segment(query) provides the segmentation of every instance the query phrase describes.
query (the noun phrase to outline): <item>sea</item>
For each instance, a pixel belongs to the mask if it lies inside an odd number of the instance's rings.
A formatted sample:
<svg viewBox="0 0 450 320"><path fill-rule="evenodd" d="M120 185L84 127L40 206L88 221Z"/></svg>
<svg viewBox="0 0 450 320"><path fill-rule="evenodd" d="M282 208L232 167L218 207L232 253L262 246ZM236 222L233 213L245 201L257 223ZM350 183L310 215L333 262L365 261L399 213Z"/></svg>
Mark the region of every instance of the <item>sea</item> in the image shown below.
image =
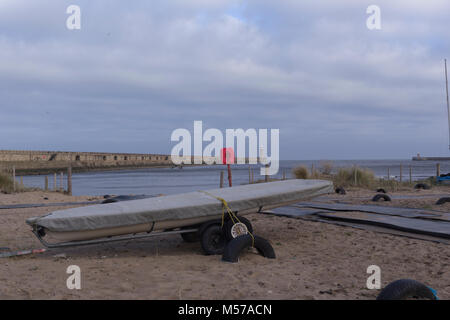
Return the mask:
<svg viewBox="0 0 450 320"><path fill-rule="evenodd" d="M209 166L188 166L172 168L148 168L124 170L97 171L74 173L72 177L73 195L142 195L175 194L193 191L219 188L220 178L220 172L224 170L224 185L228 187L227 169L226 165L213 165ZM325 162L332 165L332 172L336 172L341 168L347 168L355 166L372 170L378 178L387 178L389 168L390 179L400 179L400 166L402 166L403 181L409 181L409 169L411 165L413 181L436 175L436 161L415 161L398 159L398 160L280 160L279 172L272 178L282 178L284 174L288 178L293 178L292 169L301 165L311 168L320 169ZM231 166L233 186L248 184L249 180L249 165L240 165L236 164ZM45 180L43 175L23 176L24 186L44 188ZM250 165L255 181L265 179L261 173L262 165ZM439 161L441 173L450 173L450 161ZM52 174L49 178L49 188L53 189L53 177ZM63 184L67 184L67 176L64 175ZM61 179L58 175L57 184L59 185Z"/></svg>

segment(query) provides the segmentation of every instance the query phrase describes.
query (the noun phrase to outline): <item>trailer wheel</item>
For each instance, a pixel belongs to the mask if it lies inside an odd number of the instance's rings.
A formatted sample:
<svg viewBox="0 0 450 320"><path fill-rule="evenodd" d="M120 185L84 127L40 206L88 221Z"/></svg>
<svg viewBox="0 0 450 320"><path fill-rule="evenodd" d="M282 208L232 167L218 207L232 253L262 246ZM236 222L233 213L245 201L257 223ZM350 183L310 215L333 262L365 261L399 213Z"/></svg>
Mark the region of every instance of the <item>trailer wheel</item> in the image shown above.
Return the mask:
<svg viewBox="0 0 450 320"><path fill-rule="evenodd" d="M437 296L432 289L420 282L410 279L402 279L392 282L381 291L376 300L404 300L413 298L424 299L437 300Z"/></svg>
<svg viewBox="0 0 450 320"><path fill-rule="evenodd" d="M248 219L238 216L239 221L244 225L237 225L233 228L234 224L235 225L231 219L228 219L225 224L225 234L227 241L230 241L240 235L246 234L249 233L253 233L253 228L251 223Z"/></svg>
<svg viewBox="0 0 450 320"><path fill-rule="evenodd" d="M375 191L378 193L386 193L384 194L388 193L384 190L386 189L380 188Z"/></svg>
<svg viewBox="0 0 450 320"><path fill-rule="evenodd" d="M336 188L335 192L338 194L345 195L346 193L345 189L343 187L340 187Z"/></svg>
<svg viewBox="0 0 450 320"><path fill-rule="evenodd" d="M372 199L372 201L376 202L380 200L380 199L384 199L386 201L391 201L391 199L388 195L384 194L379 194L375 195Z"/></svg>
<svg viewBox="0 0 450 320"><path fill-rule="evenodd" d="M243 251L243 250L252 246L253 239L251 235L247 234L235 238L229 242L225 248L222 258L223 261L235 263L238 262L239 256ZM263 238L254 235L254 246L262 256L271 259L276 259L275 253L273 248L269 242Z"/></svg>
<svg viewBox="0 0 450 320"><path fill-rule="evenodd" d="M203 250L206 255L218 255L223 253L226 243L226 239L223 233L221 225L216 224L212 224L204 229L201 235L201 245Z"/></svg>

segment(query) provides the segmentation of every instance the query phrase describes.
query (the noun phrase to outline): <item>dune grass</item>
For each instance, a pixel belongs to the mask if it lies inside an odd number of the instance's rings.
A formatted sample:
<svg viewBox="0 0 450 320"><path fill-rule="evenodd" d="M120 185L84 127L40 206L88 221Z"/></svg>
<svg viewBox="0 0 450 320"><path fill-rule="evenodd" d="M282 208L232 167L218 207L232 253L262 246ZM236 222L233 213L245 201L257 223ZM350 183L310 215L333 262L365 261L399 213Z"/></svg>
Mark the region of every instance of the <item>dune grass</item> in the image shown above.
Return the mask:
<svg viewBox="0 0 450 320"><path fill-rule="evenodd" d="M14 191L14 185L12 177L9 176L4 173L0 172L0 191L7 193L10 193Z"/></svg>
<svg viewBox="0 0 450 320"><path fill-rule="evenodd" d="M333 173L332 163L328 161L320 164L319 168L316 169L312 168L309 170L304 166L299 166L293 169L293 174L296 179L320 179L333 181L334 187L340 187L349 188L353 187L357 188L372 189L370 190L381 188L391 191L396 191L403 188L408 188L412 185L408 182L400 182L393 179L389 180L378 178L375 175L371 170L354 166L349 168L340 168Z"/></svg>

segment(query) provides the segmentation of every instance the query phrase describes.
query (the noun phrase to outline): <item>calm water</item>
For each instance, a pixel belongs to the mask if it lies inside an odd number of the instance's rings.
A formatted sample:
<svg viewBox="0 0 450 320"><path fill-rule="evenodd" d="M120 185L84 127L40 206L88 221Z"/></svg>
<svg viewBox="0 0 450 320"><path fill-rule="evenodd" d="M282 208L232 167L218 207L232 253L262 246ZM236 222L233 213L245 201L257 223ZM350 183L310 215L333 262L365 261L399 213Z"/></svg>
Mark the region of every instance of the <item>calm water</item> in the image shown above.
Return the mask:
<svg viewBox="0 0 450 320"><path fill-rule="evenodd" d="M225 186L227 183L226 166L200 166L202 167L166 168L135 169L131 170L78 173L73 175L73 195L136 194L173 194L199 190L219 188L220 170L225 171ZM394 160L336 160L332 162L334 172L340 168L356 165L362 168L369 168L379 177L386 177L389 167L391 178L399 177L401 163L403 166L403 175L405 180L409 178L409 165L413 166L413 179L425 178L436 174L436 162L428 161ZM280 172L274 177L281 178L284 170L288 178L292 177L291 170L298 165L306 165L309 169L313 163L316 168L320 167L321 161L300 161L291 160L280 162ZM232 165L233 185L247 184L249 178L248 165ZM44 176L26 176L23 178L25 186L44 187ZM450 161L438 161L441 165L441 173L450 172ZM259 171L260 165L252 165L255 180L264 178ZM53 176L49 177L50 188L53 188Z"/></svg>

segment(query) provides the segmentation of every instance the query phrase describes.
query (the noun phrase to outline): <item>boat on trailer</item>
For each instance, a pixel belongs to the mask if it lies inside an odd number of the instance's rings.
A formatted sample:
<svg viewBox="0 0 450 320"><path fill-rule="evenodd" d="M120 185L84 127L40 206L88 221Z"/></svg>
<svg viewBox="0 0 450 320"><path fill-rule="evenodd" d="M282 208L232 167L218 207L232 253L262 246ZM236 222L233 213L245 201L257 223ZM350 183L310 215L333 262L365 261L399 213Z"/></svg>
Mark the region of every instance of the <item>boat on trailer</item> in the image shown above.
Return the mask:
<svg viewBox="0 0 450 320"><path fill-rule="evenodd" d="M185 240L189 238L186 234L201 236L204 231L211 225L223 225L223 221L228 219L230 213L237 217L295 203L333 192L333 185L331 181L295 179L280 181L239 186L235 187L193 192L135 200L95 205L55 211L43 216L30 218L26 222L32 227L33 232L46 247L57 247L88 244L138 238L171 233L181 233ZM249 221L245 219L247 227L251 228Z"/></svg>

